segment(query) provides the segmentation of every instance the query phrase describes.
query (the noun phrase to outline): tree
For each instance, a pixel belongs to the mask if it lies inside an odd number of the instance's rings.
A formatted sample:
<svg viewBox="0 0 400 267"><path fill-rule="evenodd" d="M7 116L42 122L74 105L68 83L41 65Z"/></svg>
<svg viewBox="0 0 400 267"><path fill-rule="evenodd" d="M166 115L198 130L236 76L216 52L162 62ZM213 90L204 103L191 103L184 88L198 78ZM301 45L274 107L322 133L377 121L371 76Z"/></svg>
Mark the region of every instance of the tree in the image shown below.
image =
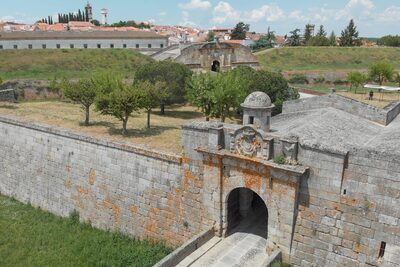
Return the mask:
<svg viewBox="0 0 400 267"><path fill-rule="evenodd" d="M351 46L349 47L355 46L359 46L361 45L361 41L359 38L359 32L358 32L354 22L353 19L351 19L348 26L342 31L341 36L339 42L341 47L342 46Z"/></svg>
<svg viewBox="0 0 400 267"><path fill-rule="evenodd" d="M210 94L212 100L211 115L216 118L220 118L221 122L225 122L226 118L230 116L232 110L238 110L246 95L244 88L244 84L242 80L232 72L226 72L224 73L220 73L216 75L215 87L213 89Z"/></svg>
<svg viewBox="0 0 400 267"><path fill-rule="evenodd" d="M337 45L337 41L336 36L334 31L332 31L329 38L329 45L331 46L335 46Z"/></svg>
<svg viewBox="0 0 400 267"><path fill-rule="evenodd" d="M397 72L394 77L394 82L396 82L400 88L400 73L398 72ZM0 85L1 83L1 77L0 79Z"/></svg>
<svg viewBox="0 0 400 267"><path fill-rule="evenodd" d="M380 86L381 85L383 84L385 80L388 81L392 79L394 72L394 67L388 63L384 61L381 61L370 66L369 69L369 77L373 80L378 81Z"/></svg>
<svg viewBox="0 0 400 267"><path fill-rule="evenodd" d="M253 50L256 50L264 48L272 48L276 39L275 33L274 31L270 31L270 29L268 26L267 34L263 36L258 40L251 46Z"/></svg>
<svg viewBox="0 0 400 267"><path fill-rule="evenodd" d="M67 83L66 79L59 80L55 77L49 81L49 85L48 90L53 93L57 94L59 98L62 98L63 91L64 85L68 84Z"/></svg>
<svg viewBox="0 0 400 267"><path fill-rule="evenodd" d="M350 84L350 89L351 91L353 87L353 85L355 90L354 93L356 93L357 88L362 85L364 84L367 79L367 77L362 73L358 71L354 71L347 74L347 80Z"/></svg>
<svg viewBox="0 0 400 267"><path fill-rule="evenodd" d="M308 24L305 26L304 35L304 39L306 44L313 36L312 33L313 35L313 30L315 26L316 25Z"/></svg>
<svg viewBox="0 0 400 267"><path fill-rule="evenodd" d="M92 19L92 24L94 24L96 26L100 26L100 22L99 21L94 19L93 21Z"/></svg>
<svg viewBox="0 0 400 267"><path fill-rule="evenodd" d="M215 39L215 35L214 31L209 31L207 35L207 42L213 42Z"/></svg>
<svg viewBox="0 0 400 267"><path fill-rule="evenodd" d="M243 22L239 22L235 27L232 32L231 35L231 39L234 40L245 40L246 38L246 34L249 30L250 29L250 25Z"/></svg>
<svg viewBox="0 0 400 267"><path fill-rule="evenodd" d="M317 36L319 35L312 37L307 43L308 46L329 46L330 44L330 42L328 38L324 36Z"/></svg>
<svg viewBox="0 0 400 267"><path fill-rule="evenodd" d="M232 71L235 76L244 84L245 88L240 89L244 91L245 96L251 93L256 91L260 91L264 92L270 96L271 100L275 105L273 112L273 114L281 113L282 109L283 102L289 100L293 100L299 98L299 95L297 91L289 86L287 81L282 74L268 71L264 70L255 70L249 67L245 67L241 66Z"/></svg>
<svg viewBox="0 0 400 267"><path fill-rule="evenodd" d="M395 36L389 35L385 36L381 37L383 38L378 39L377 43L378 45L389 46L396 47L400 47L400 36L398 35Z"/></svg>
<svg viewBox="0 0 400 267"><path fill-rule="evenodd" d="M185 100L184 96L185 92L186 83L188 79L192 75L192 71L182 64L169 61L163 61L157 62L155 61L150 63L141 65L137 70L135 74L135 79L138 81L149 81L155 83L158 81L163 82L167 85L165 89L168 93L168 98L160 104L161 110L161 114L165 114L165 106L167 105L183 103Z"/></svg>
<svg viewBox="0 0 400 267"><path fill-rule="evenodd" d="M296 29L290 32L291 36L289 38L289 45L292 46L299 46L301 45L300 38L299 32L300 34L300 29Z"/></svg>
<svg viewBox="0 0 400 267"><path fill-rule="evenodd" d="M168 93L166 89L165 91L166 84L163 82L159 82L159 81L154 84L148 81L141 81L143 82L138 82L137 85L138 90L142 93L143 97L143 98L140 104L140 107L146 110L147 114L147 127L149 130L150 126L150 118L152 109L158 106L162 103L168 98Z"/></svg>
<svg viewBox="0 0 400 267"><path fill-rule="evenodd" d="M125 135L127 134L127 125L129 118L133 112L139 110L144 97L143 98L143 94L139 88L138 82L132 85L127 85L119 78L109 79L109 84L105 84L101 91L96 99L96 108L101 114L105 115L109 115L113 116L122 121L122 134Z"/></svg>
<svg viewBox="0 0 400 267"><path fill-rule="evenodd" d="M326 37L327 34L325 30L324 31L324 26L322 25L320 25L320 27L317 33L317 36L322 37Z"/></svg>
<svg viewBox="0 0 400 267"><path fill-rule="evenodd" d="M97 93L97 88L92 80L86 79L81 79L76 83L72 83L64 80L63 85L63 92L65 97L73 101L81 104L85 111L85 120L84 124L87 126L89 125L90 107L95 101Z"/></svg>
<svg viewBox="0 0 400 267"><path fill-rule="evenodd" d="M213 100L212 102L211 92L215 89L216 85L216 80L217 76L210 73L201 73L199 74L193 75L189 82L187 83L186 92L186 96L191 105L198 107L205 116L207 121L209 121L211 114L213 106Z"/></svg>

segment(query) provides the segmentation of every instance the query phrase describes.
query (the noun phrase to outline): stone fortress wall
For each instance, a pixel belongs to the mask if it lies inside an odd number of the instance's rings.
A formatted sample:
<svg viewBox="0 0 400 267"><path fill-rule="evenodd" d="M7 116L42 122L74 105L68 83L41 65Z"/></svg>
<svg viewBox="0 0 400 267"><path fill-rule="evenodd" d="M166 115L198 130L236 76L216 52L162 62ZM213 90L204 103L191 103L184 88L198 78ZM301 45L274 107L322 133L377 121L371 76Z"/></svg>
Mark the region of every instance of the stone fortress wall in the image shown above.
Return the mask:
<svg viewBox="0 0 400 267"><path fill-rule="evenodd" d="M338 148L312 144L301 138L289 138L277 127L290 116L284 113L271 121L272 131L263 137L256 130L252 138L261 144L254 157L239 155L235 152L237 143L247 133L250 127L209 122L191 123L183 126L184 153L180 157L129 145L110 143L59 130L21 122L4 118L0 119L0 146L3 152L0 158L0 193L66 217L73 210L79 211L82 219L102 229L115 229L136 236L166 240L173 245L179 245L201 231L214 227L217 235L225 236L228 225L227 198L234 188L247 188L258 194L264 201L268 209L268 239L283 252L283 258L295 266L400 266L400 156L387 148L384 153L370 147ZM277 165L269 159L280 154L300 164L296 166ZM398 117L388 127L393 130L400 129L400 122ZM383 127L371 122L375 128Z"/></svg>
<svg viewBox="0 0 400 267"><path fill-rule="evenodd" d="M167 240L170 245L179 245L202 230L201 215L198 211L201 207L199 189L190 187L182 174L182 157L165 154L132 146L114 144L74 134L66 131L54 129L3 118L0 122L1 147L0 168L0 193L62 216L67 216L74 210L78 211L83 221L89 222L97 228L116 230L136 236Z"/></svg>

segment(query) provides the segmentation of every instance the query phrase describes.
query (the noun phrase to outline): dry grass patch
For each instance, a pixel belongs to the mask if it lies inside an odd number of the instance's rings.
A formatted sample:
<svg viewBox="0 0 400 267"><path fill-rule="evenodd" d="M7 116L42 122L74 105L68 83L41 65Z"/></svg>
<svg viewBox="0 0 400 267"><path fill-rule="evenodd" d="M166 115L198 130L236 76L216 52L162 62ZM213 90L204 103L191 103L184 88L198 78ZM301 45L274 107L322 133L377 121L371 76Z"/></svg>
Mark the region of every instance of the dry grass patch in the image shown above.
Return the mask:
<svg viewBox="0 0 400 267"><path fill-rule="evenodd" d="M190 106L176 106L166 110L166 114L162 117L158 111L152 112L151 121L152 128L146 129L146 112L135 113L129 120L128 125L128 136L121 136L122 126L122 122L110 116L101 115L92 109L91 114L91 125L87 127L83 126L84 114L79 105L64 102L52 101L44 102L26 102L15 104L0 104L0 115L6 115L17 116L24 120L42 123L63 128L75 130L97 138L106 139L110 141L121 141L142 144L152 148L178 153L181 153L181 125L186 122L194 120L200 120L204 119L203 115L195 108Z"/></svg>
<svg viewBox="0 0 400 267"><path fill-rule="evenodd" d="M369 96L369 91L367 92L361 92L357 93L351 92L338 92L338 94L351 98L370 105L373 106L380 108L384 108L385 107L391 103L396 101L400 101L400 94L398 93L391 93L387 92L383 93L375 92L374 95L374 100L368 100Z"/></svg>

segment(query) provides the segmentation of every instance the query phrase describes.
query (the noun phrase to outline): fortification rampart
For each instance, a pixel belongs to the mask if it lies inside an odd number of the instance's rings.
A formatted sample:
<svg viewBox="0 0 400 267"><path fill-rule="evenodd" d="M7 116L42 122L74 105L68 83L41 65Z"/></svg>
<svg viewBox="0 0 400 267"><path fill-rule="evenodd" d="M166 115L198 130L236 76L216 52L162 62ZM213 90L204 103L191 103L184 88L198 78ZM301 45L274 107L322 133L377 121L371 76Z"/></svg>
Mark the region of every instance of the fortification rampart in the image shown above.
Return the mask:
<svg viewBox="0 0 400 267"><path fill-rule="evenodd" d="M183 126L183 138L184 152L182 156L155 151L132 145L112 143L65 131L0 117L0 146L3 152L0 158L0 193L7 195L62 216L68 216L71 211L78 210L83 221L90 221L94 226L105 229L114 229L139 237L148 237L164 240L173 245L182 244L203 230L214 229L216 235L225 236L230 226L236 223L235 216L243 211L242 206L249 194L260 196L268 211L266 220L268 240L282 251L283 259L297 266L400 266L400 158L393 140L391 144L392 149L379 150L383 136L393 136L400 128L400 122L398 118L387 127L372 123L374 127L369 134L374 137L366 146L351 147L344 144L315 145L305 142L308 132L296 132L292 125L278 125L294 119L288 115L285 120L272 120L270 133L248 125L234 125L209 122L194 122ZM291 164L278 165L270 159L281 153ZM324 132L324 137L328 140L347 131L339 126L335 132ZM371 122L361 118L358 127ZM342 114L341 119L356 122ZM376 134L375 129L380 129L384 135Z"/></svg>
<svg viewBox="0 0 400 267"><path fill-rule="evenodd" d="M199 190L190 190L184 184L181 156L163 153L131 145L111 143L72 133L67 131L20 122L15 120L2 118L0 122L0 145L2 152L0 159L0 192L32 205L62 216L68 216L74 209L79 212L82 220L88 222L98 228L118 230L139 237L147 237L165 240L172 245L180 244L201 230L201 213L196 212L201 208Z"/></svg>
<svg viewBox="0 0 400 267"><path fill-rule="evenodd" d="M387 125L391 123L397 116L400 112L400 104L399 102L391 104L384 109L377 108L362 102L352 99L334 93L327 95L317 97L301 99L290 101L285 102L283 106L283 113L290 113L303 111L315 109L319 109L327 107L332 107L369 120L379 123L383 125Z"/></svg>

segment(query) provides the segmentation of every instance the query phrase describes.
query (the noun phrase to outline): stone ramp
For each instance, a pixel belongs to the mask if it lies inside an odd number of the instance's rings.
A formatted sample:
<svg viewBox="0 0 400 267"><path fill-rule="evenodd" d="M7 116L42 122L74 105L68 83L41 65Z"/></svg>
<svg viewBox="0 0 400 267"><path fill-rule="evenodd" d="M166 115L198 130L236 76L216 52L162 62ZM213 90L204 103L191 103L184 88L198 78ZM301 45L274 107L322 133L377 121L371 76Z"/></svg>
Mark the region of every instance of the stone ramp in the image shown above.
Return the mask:
<svg viewBox="0 0 400 267"><path fill-rule="evenodd" d="M262 266L268 261L269 257L266 252L267 240L262 234L264 227L259 222L261 218L254 214L251 219L241 224L232 231L233 233L226 238L222 239L217 237L213 238L186 258L177 266L182 267L208 267L255 267Z"/></svg>
<svg viewBox="0 0 400 267"><path fill-rule="evenodd" d="M254 267L261 266L268 258L265 248L266 248L266 239L250 233L237 232L224 239L222 239L215 237L208 242L193 253L180 263L177 267L187 267L189 266L194 267L217 266L226 267L231 266L244 267L248 266Z"/></svg>

